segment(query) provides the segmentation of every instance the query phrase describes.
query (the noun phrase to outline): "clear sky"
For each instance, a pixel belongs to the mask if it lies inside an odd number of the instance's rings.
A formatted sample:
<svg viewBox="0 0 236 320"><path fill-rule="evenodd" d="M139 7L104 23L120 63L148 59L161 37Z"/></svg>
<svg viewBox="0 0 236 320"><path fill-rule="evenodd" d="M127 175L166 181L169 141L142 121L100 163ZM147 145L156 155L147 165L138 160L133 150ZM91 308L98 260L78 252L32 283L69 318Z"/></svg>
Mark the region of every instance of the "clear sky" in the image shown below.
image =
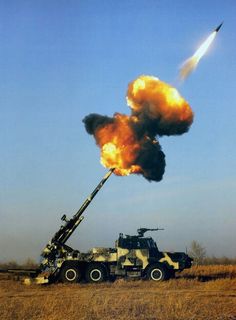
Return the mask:
<svg viewBox="0 0 236 320"><path fill-rule="evenodd" d="M195 239L205 246L208 254L235 256L236 204L236 105L235 101L236 85L236 1L142 0L88 0L14 1L0 0L0 151L0 261L14 259L21 261L29 257L38 259L41 249L59 228L61 215L65 213L70 216L76 212L84 200L107 171L99 163L99 150L92 137L86 133L82 121L86 115L93 112L111 116L116 112L130 114L125 98L128 83L143 74L153 75L175 86L180 64L193 53L207 36L224 20L223 26L207 54L201 60L197 69L178 89L190 104L195 114L194 123L187 134L161 138L160 142L166 155L166 170L163 181L150 183L141 176L117 177L113 175L84 214L85 218L70 242L76 248L86 250L93 246L112 246L119 233L134 234L139 227L164 227L165 231L153 235L160 249L183 251Z"/></svg>

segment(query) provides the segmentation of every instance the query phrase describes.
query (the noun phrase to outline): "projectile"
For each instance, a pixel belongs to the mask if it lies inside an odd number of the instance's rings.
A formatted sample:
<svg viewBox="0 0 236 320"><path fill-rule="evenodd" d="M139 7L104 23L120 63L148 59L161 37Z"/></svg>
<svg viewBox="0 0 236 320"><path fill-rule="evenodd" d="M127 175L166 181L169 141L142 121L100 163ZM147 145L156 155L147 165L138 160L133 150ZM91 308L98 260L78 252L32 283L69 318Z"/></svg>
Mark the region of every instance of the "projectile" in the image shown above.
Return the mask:
<svg viewBox="0 0 236 320"><path fill-rule="evenodd" d="M223 24L223 21L214 31L218 32Z"/></svg>

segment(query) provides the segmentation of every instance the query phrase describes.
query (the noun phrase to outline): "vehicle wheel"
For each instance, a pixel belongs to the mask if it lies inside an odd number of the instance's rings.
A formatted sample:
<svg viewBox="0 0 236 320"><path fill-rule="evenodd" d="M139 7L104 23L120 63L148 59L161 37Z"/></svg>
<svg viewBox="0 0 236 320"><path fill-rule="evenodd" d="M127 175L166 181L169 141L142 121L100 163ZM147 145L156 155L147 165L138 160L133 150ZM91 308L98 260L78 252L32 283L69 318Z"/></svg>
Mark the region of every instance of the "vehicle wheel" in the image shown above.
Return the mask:
<svg viewBox="0 0 236 320"><path fill-rule="evenodd" d="M159 265L153 265L149 267L147 271L147 278L150 280L157 281L155 282L162 281L163 281L167 279L167 272L164 267L163 267Z"/></svg>
<svg viewBox="0 0 236 320"><path fill-rule="evenodd" d="M91 283L99 283L105 281L106 277L106 271L102 265L98 264L91 264L93 265L89 265L86 271L86 280Z"/></svg>
<svg viewBox="0 0 236 320"><path fill-rule="evenodd" d="M80 281L81 279L81 273L78 267L74 265L64 265L66 266L62 267L60 274L60 281L64 283L76 283Z"/></svg>

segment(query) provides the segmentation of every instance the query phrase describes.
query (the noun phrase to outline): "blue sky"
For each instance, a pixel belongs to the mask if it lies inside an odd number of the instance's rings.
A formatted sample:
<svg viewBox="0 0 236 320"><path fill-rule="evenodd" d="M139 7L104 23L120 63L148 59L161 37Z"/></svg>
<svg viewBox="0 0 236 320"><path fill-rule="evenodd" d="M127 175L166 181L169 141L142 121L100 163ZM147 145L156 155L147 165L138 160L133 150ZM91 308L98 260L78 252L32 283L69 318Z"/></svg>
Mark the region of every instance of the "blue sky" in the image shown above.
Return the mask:
<svg viewBox="0 0 236 320"><path fill-rule="evenodd" d="M108 1L101 0L53 1L0 1L0 115L1 125L0 146L1 150L0 165L0 261L12 259L22 260L28 257L38 258L41 249L59 227L62 213L72 216L107 171L99 163L99 151L92 137L86 133L82 121L86 115L93 112L111 116L116 112L130 114L125 98L128 83L143 74L153 75L168 83L176 85L179 65L194 52L204 39L224 20L224 24L207 54L202 58L197 69L178 89L190 104L195 114L195 120L189 132L181 136L160 138L167 164L164 179L159 183L150 183L140 176L118 177L112 176L85 213L85 219L70 242L75 247L85 251L93 246L112 246L119 233L133 234L140 227L164 227L165 231L153 235L158 242L159 249L183 251L195 239L205 246L209 254L235 256L236 160L235 142L236 126L235 90L236 59L236 1L164 1L144 0Z"/></svg>

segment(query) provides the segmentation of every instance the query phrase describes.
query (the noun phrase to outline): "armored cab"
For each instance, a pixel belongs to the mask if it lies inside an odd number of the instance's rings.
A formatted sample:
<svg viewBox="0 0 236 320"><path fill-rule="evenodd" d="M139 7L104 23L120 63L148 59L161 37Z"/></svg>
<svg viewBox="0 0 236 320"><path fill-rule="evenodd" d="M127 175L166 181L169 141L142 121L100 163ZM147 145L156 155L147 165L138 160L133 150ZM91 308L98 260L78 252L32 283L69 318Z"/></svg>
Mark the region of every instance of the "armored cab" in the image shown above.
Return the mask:
<svg viewBox="0 0 236 320"><path fill-rule="evenodd" d="M119 268L118 273L133 277L137 277L144 278L156 281L168 280L170 277L174 277L176 271L181 271L186 268L190 268L192 264L192 259L188 255L183 252L178 252L172 253L159 251L155 241L150 237L144 237L142 230L148 231L159 230L161 229L149 229L143 228L138 230L138 235L132 236L120 234L117 244L117 265Z"/></svg>

